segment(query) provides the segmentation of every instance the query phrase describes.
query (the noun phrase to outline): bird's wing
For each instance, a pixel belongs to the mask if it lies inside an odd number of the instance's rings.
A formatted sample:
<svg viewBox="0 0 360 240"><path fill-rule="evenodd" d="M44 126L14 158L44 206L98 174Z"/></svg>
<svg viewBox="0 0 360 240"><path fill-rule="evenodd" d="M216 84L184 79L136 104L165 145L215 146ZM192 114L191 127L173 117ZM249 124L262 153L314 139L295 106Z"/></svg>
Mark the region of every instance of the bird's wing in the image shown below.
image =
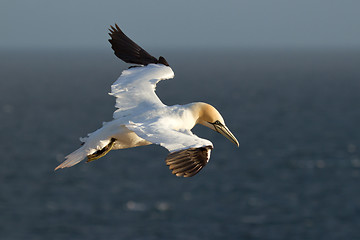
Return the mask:
<svg viewBox="0 0 360 240"><path fill-rule="evenodd" d="M213 147L211 146L204 146L197 148L190 148L174 152L169 154L166 159L166 163L172 171L176 176L191 177L195 175L208 163L210 156L211 151Z"/></svg>
<svg viewBox="0 0 360 240"><path fill-rule="evenodd" d="M161 63L168 66L168 64L164 58L160 56L159 60L154 57L147 52L128 37L124 34L122 30L115 23L115 27L111 26L109 35L112 38L108 40L111 44L113 49L116 56L122 60L128 63L132 63L136 64L147 65L151 63Z"/></svg>
<svg viewBox="0 0 360 240"><path fill-rule="evenodd" d="M126 126L140 137L155 144L161 145L170 151L170 153L165 160L170 169L175 176L191 177L198 173L208 162L210 158L210 154L213 147L212 143L208 140L200 138L193 134L190 130L184 131L178 131L164 127L164 125L156 124L152 125L138 124L134 123Z"/></svg>
<svg viewBox="0 0 360 240"><path fill-rule="evenodd" d="M167 79L173 78L174 74L171 68L162 64L150 64L146 66L131 68L123 71L121 75L112 85L110 95L116 96L116 102L115 107L119 108L113 114L114 119L135 114L139 114L150 109L164 105L155 93L156 85L159 81Z"/></svg>

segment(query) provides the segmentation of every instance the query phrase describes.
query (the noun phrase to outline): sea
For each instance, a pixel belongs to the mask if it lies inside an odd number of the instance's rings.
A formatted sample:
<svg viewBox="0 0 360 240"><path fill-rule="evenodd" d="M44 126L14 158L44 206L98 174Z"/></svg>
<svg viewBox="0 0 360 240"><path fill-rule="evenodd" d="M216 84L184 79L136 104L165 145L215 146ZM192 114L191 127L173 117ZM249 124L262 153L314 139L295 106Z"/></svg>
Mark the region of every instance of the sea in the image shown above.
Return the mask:
<svg viewBox="0 0 360 240"><path fill-rule="evenodd" d="M164 55L176 74L174 79L160 82L157 87L157 94L166 105L183 104L199 101L210 103L220 111L227 125L240 142L239 148L219 134L202 126L196 126L193 130L198 136L211 140L214 146L208 165L191 179L173 176L164 161L168 153L164 148L154 145L109 152L105 157L90 163L82 162L70 168L54 171L55 167L63 161L65 156L80 147L79 139L99 128L104 121L111 121L116 99L108 94L111 85L128 65L117 59L110 49L6 50L0 52L0 240L72 239L83 240L101 239L168 240L228 240L345 240L360 239L360 50L342 49L189 49L185 50L173 49L157 50L150 52L156 56Z"/></svg>

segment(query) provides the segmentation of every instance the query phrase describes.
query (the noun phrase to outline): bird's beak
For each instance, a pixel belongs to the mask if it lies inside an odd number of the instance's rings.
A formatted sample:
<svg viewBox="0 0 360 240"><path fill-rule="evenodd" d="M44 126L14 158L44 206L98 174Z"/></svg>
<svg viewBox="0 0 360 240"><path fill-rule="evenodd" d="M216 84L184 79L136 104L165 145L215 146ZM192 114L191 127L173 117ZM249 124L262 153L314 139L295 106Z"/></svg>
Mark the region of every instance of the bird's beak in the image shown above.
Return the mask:
<svg viewBox="0 0 360 240"><path fill-rule="evenodd" d="M235 136L233 135L227 127L218 121L217 121L213 124L216 131L224 136L232 142L239 147L239 143Z"/></svg>

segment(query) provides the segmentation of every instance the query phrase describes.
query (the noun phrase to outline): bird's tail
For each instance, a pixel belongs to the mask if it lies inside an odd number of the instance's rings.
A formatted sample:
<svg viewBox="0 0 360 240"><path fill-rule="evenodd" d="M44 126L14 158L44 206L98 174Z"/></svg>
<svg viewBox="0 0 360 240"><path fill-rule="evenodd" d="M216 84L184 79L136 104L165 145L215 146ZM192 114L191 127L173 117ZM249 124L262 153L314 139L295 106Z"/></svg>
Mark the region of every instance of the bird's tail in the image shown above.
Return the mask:
<svg viewBox="0 0 360 240"><path fill-rule="evenodd" d="M82 147L81 147L65 157L66 160L58 166L55 168L55 172L58 169L63 168L70 167L75 165L81 161L87 156L87 152L84 147L83 145Z"/></svg>

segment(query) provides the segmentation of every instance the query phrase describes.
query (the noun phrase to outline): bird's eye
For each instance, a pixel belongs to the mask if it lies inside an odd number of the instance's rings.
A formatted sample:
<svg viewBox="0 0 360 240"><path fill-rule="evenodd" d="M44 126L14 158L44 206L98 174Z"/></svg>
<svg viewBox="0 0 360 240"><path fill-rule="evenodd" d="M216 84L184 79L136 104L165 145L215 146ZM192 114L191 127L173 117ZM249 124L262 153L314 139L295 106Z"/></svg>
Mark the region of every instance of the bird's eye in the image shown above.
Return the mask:
<svg viewBox="0 0 360 240"><path fill-rule="evenodd" d="M220 133L218 129L218 128L222 126L221 122L218 120L213 123L211 124L213 125L216 132Z"/></svg>
<svg viewBox="0 0 360 240"><path fill-rule="evenodd" d="M213 125L218 125L222 123L218 120L214 121L216 122L207 122Z"/></svg>

